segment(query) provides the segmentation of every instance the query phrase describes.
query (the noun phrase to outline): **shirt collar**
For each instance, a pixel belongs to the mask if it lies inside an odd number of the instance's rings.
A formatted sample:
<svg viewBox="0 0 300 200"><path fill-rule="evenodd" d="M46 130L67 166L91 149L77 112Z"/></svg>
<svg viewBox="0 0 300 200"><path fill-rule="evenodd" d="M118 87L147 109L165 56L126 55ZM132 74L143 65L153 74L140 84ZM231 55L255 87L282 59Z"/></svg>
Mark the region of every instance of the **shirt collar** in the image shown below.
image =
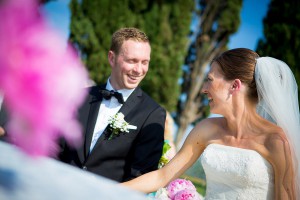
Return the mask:
<svg viewBox="0 0 300 200"><path fill-rule="evenodd" d="M118 92L122 94L123 96L124 102L126 102L126 101L131 94L135 89L136 88L132 89L125 89L115 90L110 83L110 78L107 80L106 89L110 91L111 90L117 91Z"/></svg>

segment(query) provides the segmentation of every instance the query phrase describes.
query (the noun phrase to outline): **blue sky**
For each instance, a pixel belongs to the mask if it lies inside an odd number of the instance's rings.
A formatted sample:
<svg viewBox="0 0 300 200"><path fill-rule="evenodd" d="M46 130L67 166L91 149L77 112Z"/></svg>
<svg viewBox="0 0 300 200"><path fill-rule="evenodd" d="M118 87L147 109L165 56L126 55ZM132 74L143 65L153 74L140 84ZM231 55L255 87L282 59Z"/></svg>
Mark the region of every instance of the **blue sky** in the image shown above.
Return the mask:
<svg viewBox="0 0 300 200"><path fill-rule="evenodd" d="M234 48L243 47L255 50L257 43L258 39L263 38L263 24L262 20L266 15L268 9L268 5L271 0L244 0L241 15L241 24L239 28L238 32L230 37L230 41L228 45L230 49ZM60 31L64 38L68 39L69 30L70 14L69 10L68 5L69 0L57 0L49 3L44 7L45 14L49 22L52 26Z"/></svg>
<svg viewBox="0 0 300 200"><path fill-rule="evenodd" d="M237 33L231 36L230 40L229 45L228 45L230 49L234 48L243 47L255 50L258 40L259 39L263 37L263 19L266 15L268 10L268 6L270 2L270 0L243 0L243 7L241 13L241 24Z"/></svg>
<svg viewBox="0 0 300 200"><path fill-rule="evenodd" d="M69 4L69 0L54 0L56 1L51 1L44 6L43 8L44 14L45 14L47 18L49 23L55 28L59 31L60 31L63 36L67 40L69 33L70 13L68 5Z"/></svg>

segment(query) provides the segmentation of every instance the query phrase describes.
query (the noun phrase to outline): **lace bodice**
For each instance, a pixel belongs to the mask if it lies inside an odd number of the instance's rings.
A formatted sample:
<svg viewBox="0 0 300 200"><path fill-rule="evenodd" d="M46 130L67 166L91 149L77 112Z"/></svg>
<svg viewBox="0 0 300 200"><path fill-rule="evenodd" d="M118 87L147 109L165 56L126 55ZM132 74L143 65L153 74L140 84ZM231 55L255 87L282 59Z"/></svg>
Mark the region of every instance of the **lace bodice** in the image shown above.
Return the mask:
<svg viewBox="0 0 300 200"><path fill-rule="evenodd" d="M200 158L203 167L206 175L207 185L205 200L218 199L227 199L232 200L237 199L254 200L269 200L274 199L274 178L273 169L270 163L266 160L257 152L253 150L244 149L216 144L209 144L206 148Z"/></svg>

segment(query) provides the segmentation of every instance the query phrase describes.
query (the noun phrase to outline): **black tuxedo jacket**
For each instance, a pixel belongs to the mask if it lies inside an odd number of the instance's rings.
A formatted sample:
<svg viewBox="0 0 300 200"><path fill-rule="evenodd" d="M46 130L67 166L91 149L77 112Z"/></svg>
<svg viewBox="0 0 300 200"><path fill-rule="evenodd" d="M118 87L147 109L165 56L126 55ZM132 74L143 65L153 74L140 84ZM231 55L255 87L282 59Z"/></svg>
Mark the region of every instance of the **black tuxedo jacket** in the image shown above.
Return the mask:
<svg viewBox="0 0 300 200"><path fill-rule="evenodd" d="M119 111L123 113L127 122L131 125L137 126L137 130L131 130L127 133L122 133L118 136L108 141L111 130L107 127L99 138L92 151L89 153L90 146L95 125L102 98L99 89L106 85L89 87L89 94L85 101L79 110L79 121L81 122L83 130L83 145L76 149L72 149L64 143L59 158L62 161L116 181L121 182L134 178L140 175L157 169L158 162L162 154L162 150L164 139L164 130L166 115L166 111L138 87L132 93L128 98Z"/></svg>

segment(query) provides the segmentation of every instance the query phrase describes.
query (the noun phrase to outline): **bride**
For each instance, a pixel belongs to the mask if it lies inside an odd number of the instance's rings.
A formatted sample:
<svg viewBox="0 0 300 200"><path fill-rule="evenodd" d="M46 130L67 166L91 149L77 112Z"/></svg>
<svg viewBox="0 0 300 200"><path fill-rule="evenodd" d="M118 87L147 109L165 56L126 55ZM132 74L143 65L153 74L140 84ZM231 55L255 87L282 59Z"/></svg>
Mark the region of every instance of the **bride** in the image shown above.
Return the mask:
<svg viewBox="0 0 300 200"><path fill-rule="evenodd" d="M165 186L172 180L176 179L200 157L206 175L207 183L206 199L300 199L299 186L300 134L299 111L297 85L294 77L288 66L282 61L269 57L260 57L251 50L243 48L228 50L213 60L206 81L203 86L202 91L208 98L211 112L220 114L224 117L206 119L197 124L187 138L184 144L175 157L162 169L149 173L122 184L128 187L147 193Z"/></svg>

